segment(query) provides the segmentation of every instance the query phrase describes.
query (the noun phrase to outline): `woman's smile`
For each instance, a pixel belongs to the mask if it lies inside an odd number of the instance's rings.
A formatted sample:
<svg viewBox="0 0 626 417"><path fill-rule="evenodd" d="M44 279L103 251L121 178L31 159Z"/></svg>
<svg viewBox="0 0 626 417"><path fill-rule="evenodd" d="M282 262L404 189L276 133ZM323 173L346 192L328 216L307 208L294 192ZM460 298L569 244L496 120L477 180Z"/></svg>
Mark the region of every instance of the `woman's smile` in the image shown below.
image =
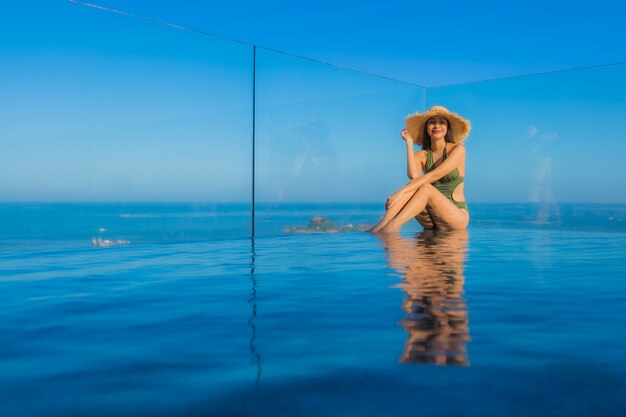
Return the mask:
<svg viewBox="0 0 626 417"><path fill-rule="evenodd" d="M445 135L446 131L445 129L434 128L430 130L430 135L433 136Z"/></svg>

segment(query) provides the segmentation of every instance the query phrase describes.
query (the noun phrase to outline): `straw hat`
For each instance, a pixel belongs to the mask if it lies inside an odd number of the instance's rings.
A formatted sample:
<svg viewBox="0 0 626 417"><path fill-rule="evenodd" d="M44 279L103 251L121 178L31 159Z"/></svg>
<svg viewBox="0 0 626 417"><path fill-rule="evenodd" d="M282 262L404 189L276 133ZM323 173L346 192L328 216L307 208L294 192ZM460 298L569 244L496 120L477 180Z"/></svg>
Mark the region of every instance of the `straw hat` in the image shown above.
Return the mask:
<svg viewBox="0 0 626 417"><path fill-rule="evenodd" d="M435 106L423 113L416 113L408 116L405 120L406 128L416 144L421 145L422 143L424 131L424 126L429 118L438 116L445 117L448 121L453 133L454 143L462 143L467 137L471 129L471 123L457 114L449 111L449 110L442 106Z"/></svg>

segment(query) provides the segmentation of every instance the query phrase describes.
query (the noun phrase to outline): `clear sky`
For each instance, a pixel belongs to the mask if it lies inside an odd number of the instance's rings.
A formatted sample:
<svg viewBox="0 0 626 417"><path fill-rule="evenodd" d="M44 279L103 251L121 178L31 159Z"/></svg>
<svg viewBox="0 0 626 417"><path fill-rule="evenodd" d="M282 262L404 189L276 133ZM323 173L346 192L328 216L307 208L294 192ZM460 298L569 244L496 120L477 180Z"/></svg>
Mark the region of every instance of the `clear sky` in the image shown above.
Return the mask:
<svg viewBox="0 0 626 417"><path fill-rule="evenodd" d="M225 1L185 0L95 0L91 2L157 18L239 40L427 86L435 86L507 76L626 61L626 29L624 22L626 3L620 0L607 0L602 2L537 0L496 1L492 0L445 0L424 2L415 0L375 1L351 0L321 0L305 2L286 0L257 1L253 0Z"/></svg>
<svg viewBox="0 0 626 417"><path fill-rule="evenodd" d="M433 104L444 104L471 119L475 128L468 144L468 201L581 201L626 203L626 188L603 181L602 171L616 177L626 174L617 156L625 154L626 108L626 64L489 82L466 82L538 72L626 61L624 29L621 20L626 7L614 1L593 8L572 3L527 1L518 3L460 2L419 3L402 1L385 4L362 2L210 2L202 1L92 0L97 4L244 41L237 43L60 0L8 2L0 16L0 76L4 84L0 116L0 201L113 201L248 201L251 187L252 85L252 43L404 81L415 85L370 76L260 49L257 58L257 156L256 177L258 201L380 201L406 180L403 151L398 134L406 115ZM612 134L603 143L602 157L587 161L589 140L601 133L585 120L597 121L609 116ZM586 194L579 192L583 185L594 192Z"/></svg>

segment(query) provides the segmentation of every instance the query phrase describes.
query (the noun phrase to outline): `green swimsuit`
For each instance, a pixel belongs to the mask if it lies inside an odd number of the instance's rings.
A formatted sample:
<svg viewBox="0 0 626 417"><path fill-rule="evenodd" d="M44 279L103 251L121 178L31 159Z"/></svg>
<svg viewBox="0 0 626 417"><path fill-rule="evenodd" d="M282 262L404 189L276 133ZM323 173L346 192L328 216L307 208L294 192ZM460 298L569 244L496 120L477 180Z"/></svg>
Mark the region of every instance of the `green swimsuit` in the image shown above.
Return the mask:
<svg viewBox="0 0 626 417"><path fill-rule="evenodd" d="M466 202L458 202L453 199L452 195L457 186L458 186L464 182L464 178L459 173L458 169L456 167L453 171L431 184L436 188L456 206L467 211L467 206ZM426 174L435 168L431 150L429 148L427 152L425 168ZM442 156L442 163L447 157L447 151L445 147Z"/></svg>

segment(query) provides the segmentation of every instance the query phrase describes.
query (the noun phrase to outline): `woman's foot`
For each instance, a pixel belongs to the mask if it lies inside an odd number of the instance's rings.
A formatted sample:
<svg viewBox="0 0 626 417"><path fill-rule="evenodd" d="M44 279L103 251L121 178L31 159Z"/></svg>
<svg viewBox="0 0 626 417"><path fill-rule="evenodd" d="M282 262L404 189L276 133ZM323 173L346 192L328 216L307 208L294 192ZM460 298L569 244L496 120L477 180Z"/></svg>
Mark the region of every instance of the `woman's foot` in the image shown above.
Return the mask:
<svg viewBox="0 0 626 417"><path fill-rule="evenodd" d="M378 226L378 225L370 229L366 230L366 232L372 233L389 234L394 233L398 233L400 228L399 227L395 227L390 224L388 224L383 227Z"/></svg>

